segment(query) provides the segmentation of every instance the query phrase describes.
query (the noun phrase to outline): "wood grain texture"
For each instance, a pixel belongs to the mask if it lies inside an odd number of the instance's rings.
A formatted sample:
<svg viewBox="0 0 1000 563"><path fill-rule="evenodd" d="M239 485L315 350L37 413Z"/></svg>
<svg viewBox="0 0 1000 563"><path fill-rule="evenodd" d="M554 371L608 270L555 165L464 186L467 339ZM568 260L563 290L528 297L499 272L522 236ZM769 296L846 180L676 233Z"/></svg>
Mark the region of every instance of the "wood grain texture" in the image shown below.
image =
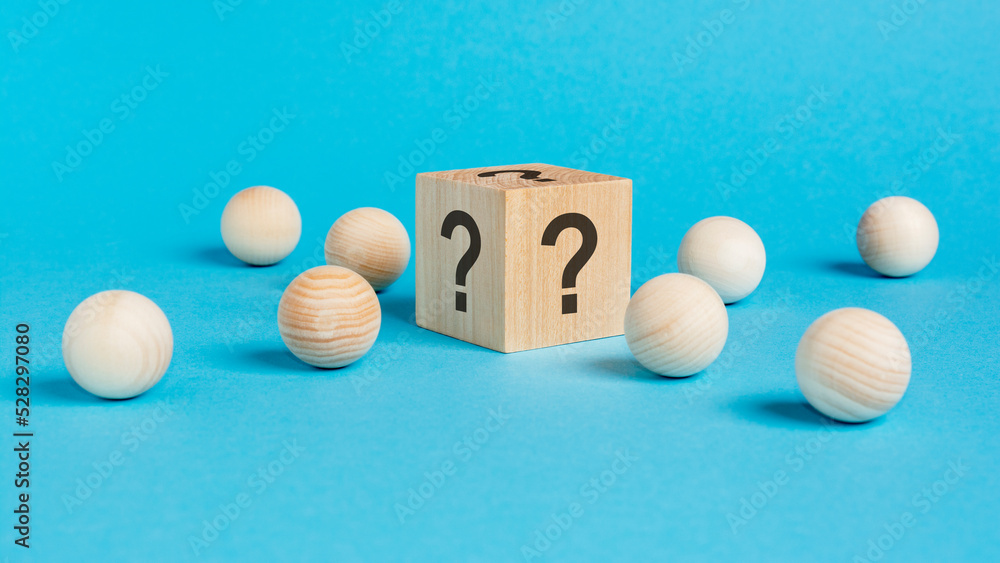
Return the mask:
<svg viewBox="0 0 1000 563"><path fill-rule="evenodd" d="M172 358L173 338L170 324L162 311L153 301L135 292L120 290L111 290L96 294L86 299L73 310L64 328L62 344L63 359L71 376L82 388L97 396L110 399L124 399L134 397L148 390L161 380Z"/></svg>
<svg viewBox="0 0 1000 563"><path fill-rule="evenodd" d="M310 269L297 276L285 290L279 302L278 325L282 340L294 355L308 364L323 368L337 368L345 366L361 358L373 345L379 332L381 320L380 304L374 290L360 275L346 268L326 265Z"/></svg>
<svg viewBox="0 0 1000 563"><path fill-rule="evenodd" d="M875 312L859 308L844 308L832 311L819 318L807 329L798 346L795 365L798 384L809 403L823 414L843 422L864 422L885 414L899 402L908 386L911 370L910 352L904 336L892 322Z"/></svg>
<svg viewBox="0 0 1000 563"><path fill-rule="evenodd" d="M619 182L625 180L619 177L539 163L483 167L477 168L421 173L419 176L452 182L505 190L529 189L541 187L574 186L607 182ZM533 174L501 172L515 170L538 172L536 178L531 178ZM481 174L494 174L488 176Z"/></svg>
<svg viewBox="0 0 1000 563"><path fill-rule="evenodd" d="M221 220L221 232L225 245L234 256L248 264L262 266L276 263L289 255L297 245L301 234L301 218L297 207L292 199L282 191L268 186L257 186L242 190L233 196L224 208Z"/></svg>
<svg viewBox="0 0 1000 563"><path fill-rule="evenodd" d="M400 277L408 265L411 252L409 235L400 221L392 213L376 208L366 207L352 210L338 218L329 231L325 243L325 257L328 265L341 266L356 272L366 279L376 292L388 287Z"/></svg>
<svg viewBox="0 0 1000 563"><path fill-rule="evenodd" d="M732 217L719 216L703 219L690 228L683 238L678 251L678 268L680 272L693 275L705 281L718 292L724 303L729 304L744 299L757 288L764 274L766 263L766 254L764 245L757 233L746 223Z"/></svg>
<svg viewBox="0 0 1000 563"><path fill-rule="evenodd" d="M488 348L503 351L505 342L503 269L504 265L504 221L506 209L504 192L498 190L421 174L416 179L415 272L416 278L416 323L420 326ZM456 272L458 262L470 247L472 240L468 229L460 227L455 229L450 239L442 236L442 225L447 214L453 210L463 210L473 217L480 233L481 249L478 258L467 273L464 285L458 286ZM456 311L456 294L461 291L467 295L465 312Z"/></svg>
<svg viewBox="0 0 1000 563"><path fill-rule="evenodd" d="M523 164L418 174L416 192L416 255L417 325L502 352L512 352L622 334L630 287L631 251L631 180L542 164ZM581 247L583 236L575 227L561 231L554 245L542 245L542 237L551 222L564 214L582 214L594 224L598 241L593 254L575 277L574 287L563 288L563 270ZM465 286L457 284L456 267L472 241L466 229L458 227L450 239L440 234L445 217L454 210L466 211L476 222L481 236L481 254L467 274ZM576 313L563 314L564 295L576 295ZM466 293L467 312L456 310L456 293Z"/></svg>
<svg viewBox="0 0 1000 563"><path fill-rule="evenodd" d="M728 336L728 315L725 305L715 290L704 281L691 275L677 273L661 275L646 282L631 299L625 317L625 336L629 348L640 364L654 373L671 377L687 377L705 369L721 354Z"/></svg>
<svg viewBox="0 0 1000 563"><path fill-rule="evenodd" d="M864 213L857 228L856 239L858 249L864 261L873 269L886 276L895 277L909 276L918 272L928 265L935 255L939 241L939 233L936 221L930 210L917 200L902 196L890 196L874 203Z"/></svg>

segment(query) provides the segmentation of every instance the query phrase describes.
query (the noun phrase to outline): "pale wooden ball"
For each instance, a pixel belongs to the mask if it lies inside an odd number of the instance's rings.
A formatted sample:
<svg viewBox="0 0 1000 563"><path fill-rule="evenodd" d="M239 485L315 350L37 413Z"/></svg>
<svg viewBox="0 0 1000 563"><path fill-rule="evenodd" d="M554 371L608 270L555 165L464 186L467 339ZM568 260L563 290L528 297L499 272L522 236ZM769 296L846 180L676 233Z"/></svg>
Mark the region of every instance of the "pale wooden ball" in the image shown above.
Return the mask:
<svg viewBox="0 0 1000 563"><path fill-rule="evenodd" d="M875 202L864 213L857 228L856 239L858 249L864 261L874 270L888 277L902 277L914 274L926 267L935 255L939 241L938 225L931 211L917 200L902 196L890 196Z"/></svg>
<svg viewBox="0 0 1000 563"><path fill-rule="evenodd" d="M164 313L153 301L135 292L120 290L99 292L86 299L73 310L64 328L62 346L64 364L75 382L87 391L97 396L110 399L127 399L141 394L153 387L163 376L171 360L173 348L172 330Z"/></svg>
<svg viewBox="0 0 1000 563"><path fill-rule="evenodd" d="M716 291L704 281L691 275L677 273L661 275L648 281L635 293L628 305L625 317L625 336L629 348L640 364L654 373L671 377L686 377L704 370L719 356L725 344L728 333L728 315L724 304Z"/></svg>
<svg viewBox="0 0 1000 563"><path fill-rule="evenodd" d="M328 232L325 244L326 264L344 267L355 271L367 280L376 291L381 291L396 281L407 267L411 251L408 233L400 221L390 213L379 208L365 207L347 212L336 221Z"/></svg>
<svg viewBox="0 0 1000 563"><path fill-rule="evenodd" d="M234 256L251 265L264 266L276 263L289 255L297 245L301 234L301 217L295 202L283 191L267 186L257 186L242 190L231 198L223 211L221 222L221 231L225 245Z"/></svg>
<svg viewBox="0 0 1000 563"><path fill-rule="evenodd" d="M678 253L678 268L680 272L696 276L711 285L726 304L734 303L746 297L758 287L765 271L766 255L763 242L753 228L738 219L724 216L703 219L690 228L682 240Z"/></svg>
<svg viewBox="0 0 1000 563"><path fill-rule="evenodd" d="M860 308L841 308L825 314L811 324L798 345L795 362L798 384L809 403L822 413L834 419L846 422L864 422L883 415L899 402L908 386L911 370L910 352L904 336L892 322L875 312Z"/></svg>
<svg viewBox="0 0 1000 563"><path fill-rule="evenodd" d="M292 353L307 364L323 368L336 368L346 366L363 356L373 345L379 332L381 320L381 310L377 296L366 280L356 273L346 268L328 265L315 267L300 274L287 287L279 301L278 324L282 339Z"/></svg>

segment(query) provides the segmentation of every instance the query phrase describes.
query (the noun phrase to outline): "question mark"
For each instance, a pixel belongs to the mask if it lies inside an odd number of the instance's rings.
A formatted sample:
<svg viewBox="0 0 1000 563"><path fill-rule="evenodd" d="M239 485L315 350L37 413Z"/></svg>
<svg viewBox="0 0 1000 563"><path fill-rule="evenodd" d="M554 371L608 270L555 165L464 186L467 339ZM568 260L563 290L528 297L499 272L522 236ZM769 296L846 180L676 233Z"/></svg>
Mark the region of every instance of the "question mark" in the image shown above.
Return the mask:
<svg viewBox="0 0 1000 563"><path fill-rule="evenodd" d="M467 275L478 258L481 250L481 238L479 229L472 216L462 210L454 210L447 215L442 225L441 235L450 240L457 225L464 227L470 235L471 242L469 247L457 264L456 273L456 285L465 287ZM456 291L456 311L467 312L467 296L466 292Z"/></svg>
<svg viewBox="0 0 1000 563"><path fill-rule="evenodd" d="M477 175L480 177L494 177L499 174L508 173L521 173L520 179L531 180L538 182L547 182L556 181L553 179L539 178L542 172L530 170L499 170L497 171L484 172Z"/></svg>
<svg viewBox="0 0 1000 563"><path fill-rule="evenodd" d="M547 246L555 246L558 237L562 231L568 228L575 228L583 235L583 241L581 246L564 268L562 280L562 289L576 288L576 279L578 274L593 255L597 247L598 237L596 227L588 217L578 213L567 213L557 217L551 221L544 231L541 244ZM573 314L577 312L577 294L564 294L562 298L562 314Z"/></svg>

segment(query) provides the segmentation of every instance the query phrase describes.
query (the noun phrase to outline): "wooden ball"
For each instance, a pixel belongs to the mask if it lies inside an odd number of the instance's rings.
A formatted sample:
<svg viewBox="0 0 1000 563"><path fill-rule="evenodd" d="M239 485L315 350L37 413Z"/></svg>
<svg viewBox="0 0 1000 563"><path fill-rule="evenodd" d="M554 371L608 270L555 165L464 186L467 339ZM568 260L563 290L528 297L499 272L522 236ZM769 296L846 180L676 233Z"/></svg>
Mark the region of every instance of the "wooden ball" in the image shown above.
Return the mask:
<svg viewBox="0 0 1000 563"><path fill-rule="evenodd" d="M911 357L905 338L893 323L878 313L863 308L841 308L825 314L810 325L798 345L795 362L797 380L801 390L811 405L827 416L845 422L864 422L883 415L899 402L908 386L911 370Z"/></svg>
<svg viewBox="0 0 1000 563"><path fill-rule="evenodd" d="M225 245L234 256L251 265L264 266L276 263L289 255L297 245L301 234L301 218L297 206L287 194L275 188L266 186L257 186L242 190L231 198L223 211L221 222L221 232Z"/></svg>
<svg viewBox="0 0 1000 563"><path fill-rule="evenodd" d="M74 381L87 391L97 396L110 399L126 399L142 394L160 381L171 361L173 346L172 330L164 313L153 301L135 292L120 290L99 292L86 299L73 310L64 328L62 346L64 363Z"/></svg>
<svg viewBox="0 0 1000 563"><path fill-rule="evenodd" d="M640 364L654 373L671 377L686 377L704 370L719 356L725 344L728 333L728 315L724 304L716 291L704 281L691 275L676 273L658 276L641 286L628 304L625 317L625 336L629 348Z"/></svg>
<svg viewBox="0 0 1000 563"><path fill-rule="evenodd" d="M318 266L301 273L288 285L279 302L278 325L282 339L292 353L307 364L323 368L336 368L346 366L363 356L373 345L380 329L381 311L379 302L373 289L360 275L346 268L335 266Z"/></svg>
<svg viewBox="0 0 1000 563"><path fill-rule="evenodd" d="M766 255L763 243L752 227L733 217L718 216L704 219L690 228L682 240L678 253L678 268L680 272L698 277L715 289L726 304L734 303L746 297L758 287L765 271Z"/></svg>
<svg viewBox="0 0 1000 563"><path fill-rule="evenodd" d="M327 264L349 268L364 277L376 291L381 291L396 281L407 267L410 257L410 239L404 226L393 214L378 208L366 207L352 210L340 217L329 230L325 244L325 253Z"/></svg>
<svg viewBox="0 0 1000 563"><path fill-rule="evenodd" d="M935 255L939 241L939 233L936 221L930 210L917 200L902 196L890 196L875 202L864 213L857 228L856 239L858 249L864 261L874 270L888 277L902 277L914 274L926 267Z"/></svg>

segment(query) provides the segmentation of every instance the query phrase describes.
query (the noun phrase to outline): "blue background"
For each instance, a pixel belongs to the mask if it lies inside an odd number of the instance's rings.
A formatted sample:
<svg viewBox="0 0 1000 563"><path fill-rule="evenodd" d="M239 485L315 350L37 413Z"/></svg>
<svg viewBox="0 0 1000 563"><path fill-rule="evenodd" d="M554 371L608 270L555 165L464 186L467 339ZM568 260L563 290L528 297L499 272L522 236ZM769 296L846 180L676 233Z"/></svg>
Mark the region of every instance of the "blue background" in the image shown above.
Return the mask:
<svg viewBox="0 0 1000 563"><path fill-rule="evenodd" d="M1000 559L998 370L1000 215L999 10L987 1L906 3L898 2L600 2L547 0L539 2L406 2L385 26L371 14L382 2L244 2L220 14L217 3L67 3L49 18L35 1L4 2L0 18L7 40L0 47L0 145L3 368L0 553L12 560L517 560L574 501L584 512L541 553L540 560L849 560L882 554L885 561ZM733 215L757 228L768 250L768 271L755 295L730 308L730 338L720 359L701 375L679 381L657 377L637 366L621 337L509 355L495 353L415 327L413 266L382 295L383 329L369 356L339 372L310 369L285 351L275 324L277 298L294 275L316 263L326 231L339 215L358 206L382 206L413 228L413 175L400 159L418 161L417 172L539 161L627 177L634 181L633 286L676 268L675 251L687 227L708 215ZM911 343L914 375L904 400L886 417L866 425L829 425L803 402L792 369L797 341L814 318L841 306L869 307L894 321ZM73 307L92 293L113 288L136 290L157 302L173 324L176 352L160 385L134 401L108 402L90 397L70 380L59 353L62 328ZM908 279L882 279L862 265L852 231L869 203L893 193L917 197L935 213L942 233L938 255L926 270ZM227 254L218 231L221 210L233 192L261 183L290 193L302 210L303 236L293 255L271 268L248 268ZM13 545L13 337L20 322L31 324L32 527L30 552ZM402 524L396 508L448 461L456 468ZM197 556L190 540L239 498L250 503ZM638 458L601 493L587 482L610 477L617 451ZM216 194L208 185L232 160L240 169ZM489 439L476 452L454 444L476 433ZM510 417L494 432L484 431L491 409ZM88 152L85 140L103 122L110 130ZM268 130L275 111L293 114L281 131ZM898 539L887 535L908 511L913 517ZM774 493L752 515L742 501L761 503L760 486ZM250 135L271 141L253 154L243 144ZM68 166L67 145L90 153ZM112 456L123 463L103 477L98 472ZM733 166L753 171L732 186ZM273 483L252 477L271 466ZM281 458L286 441L303 450ZM354 39L366 25L378 35Z"/></svg>

